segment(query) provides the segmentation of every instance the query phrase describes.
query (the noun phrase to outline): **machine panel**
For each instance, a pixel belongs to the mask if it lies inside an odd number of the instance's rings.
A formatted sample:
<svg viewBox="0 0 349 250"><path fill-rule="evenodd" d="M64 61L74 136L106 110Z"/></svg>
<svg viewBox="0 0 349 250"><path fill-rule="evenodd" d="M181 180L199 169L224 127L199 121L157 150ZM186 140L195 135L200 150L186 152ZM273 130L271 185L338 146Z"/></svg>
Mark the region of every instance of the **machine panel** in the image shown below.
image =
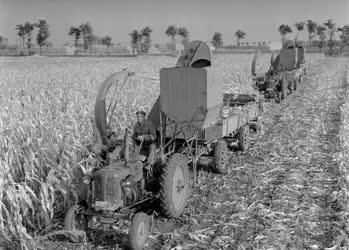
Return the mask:
<svg viewBox="0 0 349 250"><path fill-rule="evenodd" d="M160 97L161 109L168 121L175 122L178 128L185 125L193 127L194 129L185 128L188 131L202 130L208 110L214 107L222 105L223 101L222 95L223 81L215 73L214 69L210 68L193 68L189 67L183 68L176 67L174 68L165 68L160 70Z"/></svg>

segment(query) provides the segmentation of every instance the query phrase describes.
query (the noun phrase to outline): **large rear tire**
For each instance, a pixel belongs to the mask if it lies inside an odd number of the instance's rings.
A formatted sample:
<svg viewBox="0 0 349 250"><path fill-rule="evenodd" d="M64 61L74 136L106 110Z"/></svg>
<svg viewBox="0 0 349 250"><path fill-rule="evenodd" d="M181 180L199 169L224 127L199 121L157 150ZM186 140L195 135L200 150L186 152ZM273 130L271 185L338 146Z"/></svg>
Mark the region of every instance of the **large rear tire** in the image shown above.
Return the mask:
<svg viewBox="0 0 349 250"><path fill-rule="evenodd" d="M238 134L238 140L239 148L242 152L246 152L247 151L249 147L250 133L249 124L246 124L240 128Z"/></svg>
<svg viewBox="0 0 349 250"><path fill-rule="evenodd" d="M215 172L222 174L224 174L228 172L227 168L227 164L229 159L229 151L227 146L227 142L223 139L220 140L219 139L215 145L214 152L214 162L213 167Z"/></svg>
<svg viewBox="0 0 349 250"><path fill-rule="evenodd" d="M150 225L150 220L148 215L142 212L139 212L134 215L132 219L130 228L129 233L129 245L132 250L139 250L143 249L146 242L148 238Z"/></svg>
<svg viewBox="0 0 349 250"><path fill-rule="evenodd" d="M160 181L160 196L161 206L164 213L167 217L178 218L182 213L185 207L189 193L189 172L186 158L183 154L175 153L169 159L164 166L163 172Z"/></svg>
<svg viewBox="0 0 349 250"><path fill-rule="evenodd" d="M88 227L88 220L86 216L80 213L79 213L82 208L83 210L82 206L78 205L75 205L70 208L66 214L64 221L64 229L67 231L71 231L72 233L68 236L70 240L74 243L76 243L80 242L80 238L78 233L74 233L78 231L82 231L86 232Z"/></svg>

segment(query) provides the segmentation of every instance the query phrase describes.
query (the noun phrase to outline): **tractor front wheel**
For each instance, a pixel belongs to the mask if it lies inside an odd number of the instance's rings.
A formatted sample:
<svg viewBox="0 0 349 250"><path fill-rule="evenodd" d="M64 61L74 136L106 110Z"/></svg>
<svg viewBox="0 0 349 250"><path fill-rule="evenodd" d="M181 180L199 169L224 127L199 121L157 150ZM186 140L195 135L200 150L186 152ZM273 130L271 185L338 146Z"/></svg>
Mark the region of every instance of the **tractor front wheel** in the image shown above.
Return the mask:
<svg viewBox="0 0 349 250"><path fill-rule="evenodd" d="M185 207L189 193L189 172L186 158L183 154L175 153L169 159L165 164L162 175L160 179L160 199L162 208L165 215L169 217L178 218L182 213Z"/></svg>
<svg viewBox="0 0 349 250"><path fill-rule="evenodd" d="M215 145L214 152L214 171L218 173L224 174L227 173L227 165L229 157L229 153L227 145L227 143L224 139L220 139Z"/></svg>
<svg viewBox="0 0 349 250"><path fill-rule="evenodd" d="M81 205L75 205L70 208L66 214L64 221L64 229L71 232L71 234L69 234L69 238L73 243L77 243L80 241L79 232L80 231L81 232L82 231L86 233L88 226L88 221L87 216L79 212L83 209Z"/></svg>
<svg viewBox="0 0 349 250"><path fill-rule="evenodd" d="M249 146L250 132L249 128L249 124L246 124L240 128L238 134L238 139L239 149L243 152L247 151Z"/></svg>
<svg viewBox="0 0 349 250"><path fill-rule="evenodd" d="M150 219L148 215L142 212L139 212L134 215L132 219L130 228L129 233L129 245L132 250L139 250L143 249L146 242L148 238L150 225Z"/></svg>

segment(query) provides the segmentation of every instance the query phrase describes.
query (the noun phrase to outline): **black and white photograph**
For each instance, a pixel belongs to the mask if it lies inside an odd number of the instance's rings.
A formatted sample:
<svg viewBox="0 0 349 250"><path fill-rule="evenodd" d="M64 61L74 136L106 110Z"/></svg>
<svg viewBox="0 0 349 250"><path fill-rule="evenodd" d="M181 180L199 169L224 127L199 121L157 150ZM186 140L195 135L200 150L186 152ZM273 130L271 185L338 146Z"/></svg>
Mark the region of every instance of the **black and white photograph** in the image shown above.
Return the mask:
<svg viewBox="0 0 349 250"><path fill-rule="evenodd" d="M0 0L0 250L143 250L349 250L349 0L65 0Z"/></svg>

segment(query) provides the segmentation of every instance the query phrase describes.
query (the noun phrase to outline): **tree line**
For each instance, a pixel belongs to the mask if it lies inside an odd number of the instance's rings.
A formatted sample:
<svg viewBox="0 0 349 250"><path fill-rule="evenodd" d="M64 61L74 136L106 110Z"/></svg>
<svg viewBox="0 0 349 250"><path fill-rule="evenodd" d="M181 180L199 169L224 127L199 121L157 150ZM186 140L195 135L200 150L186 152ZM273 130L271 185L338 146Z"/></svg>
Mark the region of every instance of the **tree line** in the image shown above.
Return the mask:
<svg viewBox="0 0 349 250"><path fill-rule="evenodd" d="M333 53L333 49L335 45L339 45L341 52L345 46L349 46L349 25L345 25L342 27L338 27L331 18L322 24L318 24L311 20L297 22L293 25L296 29L296 33L294 39L295 43L299 42L298 39L300 33L306 28L308 33L308 47L309 51L313 41L318 46L321 53L323 47L328 46L330 54ZM281 36L281 40L282 44L285 44L287 35L293 32L291 26L286 24L282 24L278 27L278 31ZM223 41L222 34L218 32L214 33L214 34L211 42L215 48L219 48L223 45ZM237 39L237 45L240 46L241 45L240 40L245 38L246 33L240 29L236 31L235 35ZM339 41L336 41L335 38L336 33L339 33ZM265 45L265 41L264 43L259 42L258 45ZM315 36L317 36L319 40L314 41ZM249 45L249 43L247 42L244 44Z"/></svg>
<svg viewBox="0 0 349 250"><path fill-rule="evenodd" d="M311 20L297 22L293 25L295 29L294 40L297 44L299 35L305 28L308 33L308 45L310 50L311 45L315 45L319 47L321 51L327 44L330 54L336 45L340 46L341 52L345 46L349 46L349 24L338 28L331 18L323 23L319 24ZM86 53L91 52L94 44L104 45L108 48L113 46L112 38L107 35L99 37L94 34L92 25L88 22L77 26L71 26L68 31L68 35L73 37L76 54L80 51ZM36 27L38 29L36 40L41 55L41 47L49 44L48 39L50 36L49 26L46 20L41 19L36 23L25 22L16 26L17 33L22 42L22 54L26 48L29 54L33 54L33 33ZM151 36L152 30L148 25L140 30L133 30L129 35L132 52L137 54L148 53L152 43ZM176 38L180 37L181 41L184 46L189 43L190 34L186 27L178 27L170 24L164 32L170 39L171 43L168 44L169 49L175 51L176 49ZM285 24L281 24L277 29L281 36L281 42L284 44L288 35L293 33L292 26ZM223 38L221 32L214 32L211 42L214 47L219 49L223 44ZM246 34L243 30L238 29L235 33L237 46L244 45L250 45L249 42L240 42L245 38ZM261 46L266 44L266 42L254 42L250 44ZM339 35L339 41L335 39L337 32ZM318 39L314 40L316 36Z"/></svg>
<svg viewBox="0 0 349 250"><path fill-rule="evenodd" d="M131 38L131 46L134 54L135 53L148 53L151 46L151 41L150 37L152 30L147 25L146 27L139 31L138 30L134 30L129 34ZM186 27L177 27L174 25L169 25L165 32L166 35L171 38L171 42L169 45L169 49L175 51L176 49L176 37L178 36L182 38L182 43L184 46L189 43L189 32Z"/></svg>
<svg viewBox="0 0 349 250"><path fill-rule="evenodd" d="M38 32L36 38L37 46L38 44L40 51L40 55L41 53L41 48L46 44L49 37L50 37L49 26L47 22L45 22L47 21L42 19L35 23L26 22L23 24L16 25L17 35L21 38L22 42L22 52L20 53L24 53L24 48L26 45L29 55L33 53L32 49L33 45L33 32L35 28L38 28Z"/></svg>
<svg viewBox="0 0 349 250"><path fill-rule="evenodd" d="M316 23L312 20L309 20L296 23L294 25L297 31L295 38L294 37L295 42L298 42L298 37L299 33L303 31L306 26L308 34L308 48L309 50L314 41L313 41L316 36L319 37L315 44L319 47L321 53L322 48L327 45L329 49L329 54L332 54L335 46L339 45L341 53L345 46L349 46L349 25L344 25L343 27L339 27L334 23L332 19L329 19L321 24ZM279 26L278 30L281 36L281 40L284 45L286 39L286 35L293 32L291 26L284 24ZM336 33L339 33L339 41L336 41L335 38Z"/></svg>
<svg viewBox="0 0 349 250"><path fill-rule="evenodd" d="M93 44L97 43L98 44L104 45L108 48L113 45L111 37L107 35L100 37L96 36L93 32L93 28L91 24L88 21L87 23L83 23L79 26L71 26L69 30L68 35L72 36L74 40L74 44L76 49L76 54L80 48L81 47L82 47L83 51L87 54L87 53L89 49L91 54L91 52ZM80 45L80 41L82 38L82 42L83 40L82 46Z"/></svg>
<svg viewBox="0 0 349 250"><path fill-rule="evenodd" d="M211 42L214 47L217 48L221 47L223 45L223 41L222 34L219 32L215 32L212 38L212 40ZM235 32L236 39L237 37L237 46L243 45L242 44L240 41L240 40L245 38L246 34L243 30L239 29ZM249 45L248 43L245 45Z"/></svg>

